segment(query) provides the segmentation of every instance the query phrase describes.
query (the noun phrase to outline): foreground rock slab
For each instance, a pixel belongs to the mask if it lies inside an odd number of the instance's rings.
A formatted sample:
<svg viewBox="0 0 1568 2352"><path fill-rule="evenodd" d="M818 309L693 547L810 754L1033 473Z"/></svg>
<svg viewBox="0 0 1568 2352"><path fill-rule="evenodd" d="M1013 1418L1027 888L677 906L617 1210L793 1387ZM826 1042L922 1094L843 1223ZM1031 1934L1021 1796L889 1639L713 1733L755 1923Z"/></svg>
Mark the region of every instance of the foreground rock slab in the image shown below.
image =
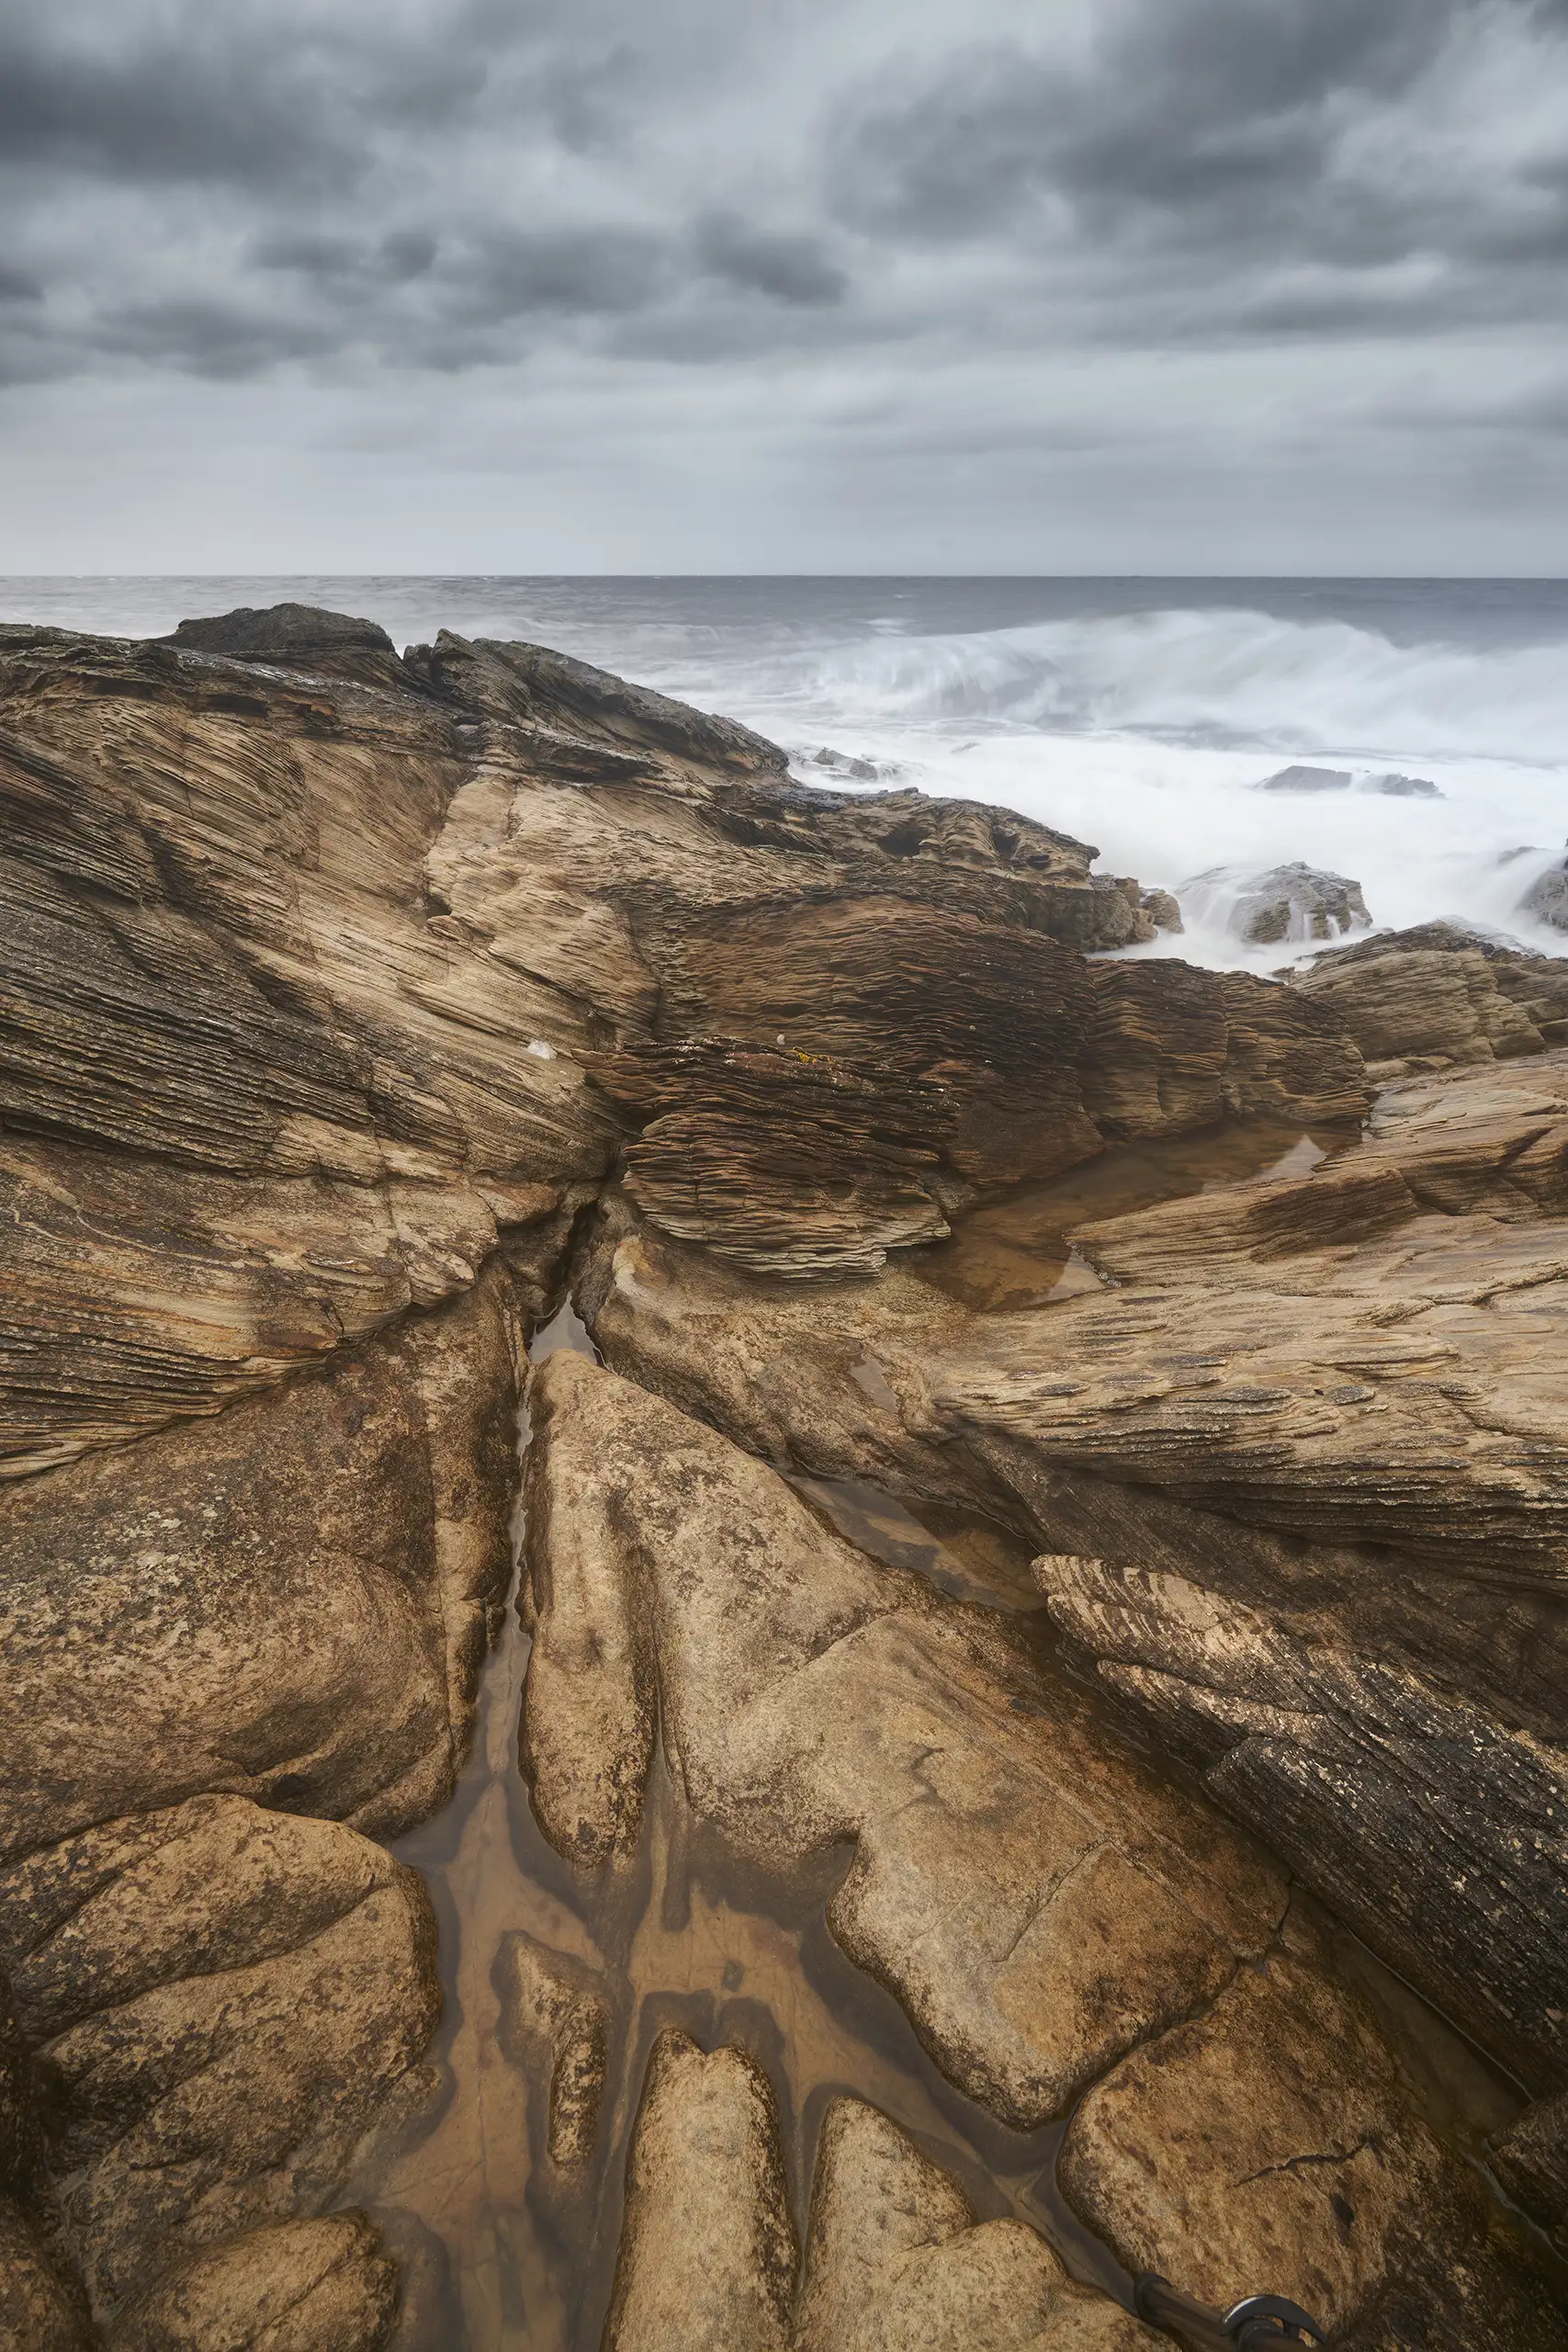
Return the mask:
<svg viewBox="0 0 1568 2352"><path fill-rule="evenodd" d="M268 1813L241 1798L207 1796L171 1810L98 1826L34 1855L0 1876L1 1956L24 2037L54 2084L51 2170L65 2232L96 2314L108 2319L188 2253L331 2198L346 2174L355 2146L372 2123L406 2111L428 2091L419 2062L438 2014L434 1921L421 1882L376 1846L343 1826ZM237 2297L239 2278L267 2276L267 2264L235 2256L221 2292Z"/></svg>

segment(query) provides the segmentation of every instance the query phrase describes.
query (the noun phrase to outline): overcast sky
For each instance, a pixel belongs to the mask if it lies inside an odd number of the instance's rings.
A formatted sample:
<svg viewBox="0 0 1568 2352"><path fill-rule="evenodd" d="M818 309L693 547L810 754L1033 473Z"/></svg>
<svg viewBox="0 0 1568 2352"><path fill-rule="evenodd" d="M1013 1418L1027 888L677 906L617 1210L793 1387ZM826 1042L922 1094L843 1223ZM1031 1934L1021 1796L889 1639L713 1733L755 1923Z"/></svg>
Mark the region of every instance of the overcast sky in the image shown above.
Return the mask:
<svg viewBox="0 0 1568 2352"><path fill-rule="evenodd" d="M0 571L1568 571L1568 0L0 0Z"/></svg>

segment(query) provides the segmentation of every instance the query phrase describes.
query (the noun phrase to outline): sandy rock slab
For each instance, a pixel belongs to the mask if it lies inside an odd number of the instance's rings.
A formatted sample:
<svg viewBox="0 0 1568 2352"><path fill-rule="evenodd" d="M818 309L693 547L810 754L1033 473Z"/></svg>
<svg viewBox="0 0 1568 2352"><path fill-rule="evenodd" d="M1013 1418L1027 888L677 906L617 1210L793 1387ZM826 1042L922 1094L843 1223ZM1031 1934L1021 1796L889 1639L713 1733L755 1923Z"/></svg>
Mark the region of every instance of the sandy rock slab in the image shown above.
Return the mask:
<svg viewBox="0 0 1568 2352"><path fill-rule="evenodd" d="M796 2293L796 2245L785 2195L776 2109L766 2075L746 2051L725 2045L706 2054L681 2032L668 2031L656 2042L644 2085L628 2168L626 2220L605 2347L613 2352L1138 2352L1160 2340L1102 2296L1073 2283L1047 2243L1020 2222L980 2223L957 2186L891 2120L855 2098L835 2100L825 2120L812 2193L804 2276Z"/></svg>
<svg viewBox="0 0 1568 2352"><path fill-rule="evenodd" d="M533 1387L528 1555L535 1622L522 1745L541 1827L564 1855L590 1863L628 1849L637 1834L656 1706L665 1748L691 1805L763 1862L787 1870L852 1839L854 1859L828 1912L831 1930L849 1954L897 1995L935 2061L960 2086L1021 2130L1043 2123L1121 2052L1215 1992L1244 1958L1266 1948L1285 1905L1282 1881L1248 1844L1107 1740L1069 1687L1043 1683L1027 1650L989 1613L959 1608L911 1573L882 1567L833 1533L775 1473L665 1404L578 1357L560 1354L538 1369Z"/></svg>
<svg viewBox="0 0 1568 2352"><path fill-rule="evenodd" d="M0 1634L8 1665L0 1697L8 1788L0 1856L26 1851L137 1807L157 1808L216 1789L350 1818L374 1834L396 1834L446 1801L468 1737L479 1671L510 1572L508 1519L516 1483L517 1312L508 1271L492 1261L468 1296L337 1358L324 1374L255 1396L211 1421L156 1434L121 1453L94 1457L5 1492L0 1504Z"/></svg>
<svg viewBox="0 0 1568 2352"><path fill-rule="evenodd" d="M343 1826L268 1812L241 1798L211 1797L95 1827L34 1854L0 1875L0 1962L12 1984L19 2029L50 2092L49 2169L68 2246L100 2320L159 2284L166 2267L236 2235L331 2201L366 2131L412 2109L429 2087L420 2060L439 2015L433 1916L421 1882L376 1846ZM200 2288L234 2301L250 2256Z"/></svg>
<svg viewBox="0 0 1568 2352"><path fill-rule="evenodd" d="M601 1984L582 1964L548 1951L523 1930L510 1930L503 1936L492 1975L500 2003L499 2036L504 2054L532 2078L548 2081L547 2146L551 2164L564 2170L576 2170L592 2161L597 2135L599 2108L605 2082L610 2008Z"/></svg>
<svg viewBox="0 0 1568 2352"><path fill-rule="evenodd" d="M278 2222L179 2261L114 2322L106 2337L107 2352L377 2352L390 2332L397 2306L397 2267L382 2254L377 2232L362 2214L347 2213L328 2218Z"/></svg>

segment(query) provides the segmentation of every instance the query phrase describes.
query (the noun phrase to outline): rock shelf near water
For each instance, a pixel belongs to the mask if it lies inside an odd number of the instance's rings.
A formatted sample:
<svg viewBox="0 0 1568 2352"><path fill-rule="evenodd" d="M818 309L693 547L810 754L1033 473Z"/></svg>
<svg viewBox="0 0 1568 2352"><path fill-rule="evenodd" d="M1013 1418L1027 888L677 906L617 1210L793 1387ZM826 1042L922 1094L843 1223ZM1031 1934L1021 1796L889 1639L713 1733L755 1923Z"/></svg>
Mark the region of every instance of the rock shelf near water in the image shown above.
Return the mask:
<svg viewBox="0 0 1568 2352"><path fill-rule="evenodd" d="M1359 2352L1568 2347L1551 2239L1567 2227L1568 964L1437 925L1333 949L1281 982L1111 955L1180 922L1170 895L1098 875L1091 847L1008 812L900 791L811 789L754 734L542 649L442 638L401 653L368 622L288 605L188 623L155 644L0 629L0 1167L7 1235L0 1310L0 2351L545 2352L1142 2352L1129 2279L1147 2267L1216 2306L1263 2287L1296 2297ZM571 1295L592 1335L552 1353L540 1329Z"/></svg>

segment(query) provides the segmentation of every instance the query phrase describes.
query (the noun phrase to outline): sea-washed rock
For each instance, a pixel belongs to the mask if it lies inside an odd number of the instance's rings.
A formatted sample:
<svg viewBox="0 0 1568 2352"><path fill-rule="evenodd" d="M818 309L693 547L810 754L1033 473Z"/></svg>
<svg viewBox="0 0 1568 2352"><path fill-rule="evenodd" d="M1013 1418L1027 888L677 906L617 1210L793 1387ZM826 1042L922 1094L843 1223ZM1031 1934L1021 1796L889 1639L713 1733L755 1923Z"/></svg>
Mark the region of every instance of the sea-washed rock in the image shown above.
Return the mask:
<svg viewBox="0 0 1568 2352"><path fill-rule="evenodd" d="M504 1934L493 1973L500 2004L499 2037L505 2053L535 2080L547 2083L547 2149L552 2164L564 2169L577 2169L592 2160L605 2076L609 2016L604 1987L581 1964L549 1951L520 1928Z"/></svg>
<svg viewBox="0 0 1568 2352"><path fill-rule="evenodd" d="M1175 895L1168 890L1156 888L1144 890L1139 903L1157 930L1177 933L1183 930L1179 903Z"/></svg>
<svg viewBox="0 0 1568 2352"><path fill-rule="evenodd" d="M1180 897L1192 919L1205 921L1257 945L1292 941L1327 940L1358 928L1370 928L1371 920L1359 882L1296 861L1261 873L1233 866L1215 867L1195 876L1180 886Z"/></svg>
<svg viewBox="0 0 1568 2352"><path fill-rule="evenodd" d="M1359 790L1382 796L1407 798L1435 799L1444 797L1439 786L1433 781L1395 772L1368 774L1361 781Z"/></svg>
<svg viewBox="0 0 1568 2352"><path fill-rule="evenodd" d="M1518 902L1518 912L1558 931L1568 932L1568 859L1549 867L1533 881Z"/></svg>

